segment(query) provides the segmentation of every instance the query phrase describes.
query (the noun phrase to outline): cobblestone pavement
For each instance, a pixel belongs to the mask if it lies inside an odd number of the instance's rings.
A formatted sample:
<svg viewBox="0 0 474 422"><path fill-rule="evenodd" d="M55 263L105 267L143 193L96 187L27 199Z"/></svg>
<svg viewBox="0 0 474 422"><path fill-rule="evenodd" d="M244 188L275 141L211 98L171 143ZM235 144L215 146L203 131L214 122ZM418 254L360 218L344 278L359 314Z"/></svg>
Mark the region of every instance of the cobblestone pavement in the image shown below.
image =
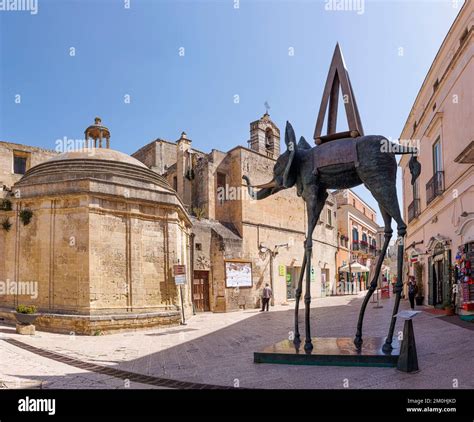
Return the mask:
<svg viewBox="0 0 474 422"><path fill-rule="evenodd" d="M253 363L253 352L286 338L292 329L293 306L274 306L269 313L261 313L257 310L248 310L223 314L204 313L195 315L183 326L90 337L37 332L36 336L20 336L10 327L0 326L0 337L16 339L30 345L92 363L152 376L199 383L256 388L445 388L474 388L474 331L446 322L439 316L424 312L415 318L414 323L420 372L413 374L402 373L393 368L302 366ZM43 388L123 388L123 380L89 372L41 357L0 340L0 379L13 383L17 380L24 382L43 381ZM323 337L353 337L362 295L355 296L330 297L313 300L312 319L313 335ZM392 300L383 300L381 309L375 309L371 302L367 308L364 330L364 336L386 336L393 304ZM397 321L396 333L402 329L402 321ZM408 308L407 302L402 300L401 309ZM134 385L141 388L150 388L150 385Z"/></svg>
<svg viewBox="0 0 474 422"><path fill-rule="evenodd" d="M124 383L123 379L91 372L86 372L80 369L49 359L36 355L9 344L0 340L0 389L94 389L153 388L152 386L131 382ZM2 326L0 333L8 333L11 331ZM15 329L10 329L14 333Z"/></svg>

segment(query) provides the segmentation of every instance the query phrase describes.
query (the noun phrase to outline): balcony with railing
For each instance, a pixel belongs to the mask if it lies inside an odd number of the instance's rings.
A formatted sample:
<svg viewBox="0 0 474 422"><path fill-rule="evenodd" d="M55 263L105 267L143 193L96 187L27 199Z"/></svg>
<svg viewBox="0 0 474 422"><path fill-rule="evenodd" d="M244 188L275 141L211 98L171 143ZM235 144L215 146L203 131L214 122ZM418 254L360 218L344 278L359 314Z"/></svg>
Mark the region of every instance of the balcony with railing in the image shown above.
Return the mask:
<svg viewBox="0 0 474 422"><path fill-rule="evenodd" d="M357 251L360 249L359 246L359 242L355 240L355 241L352 242L352 250Z"/></svg>
<svg viewBox="0 0 474 422"><path fill-rule="evenodd" d="M426 201L428 205L431 202L437 197L441 195L444 191L444 171L435 172L433 176L426 185Z"/></svg>
<svg viewBox="0 0 474 422"><path fill-rule="evenodd" d="M420 201L419 199L415 199L409 204L408 209L408 221L409 223L420 215L421 212Z"/></svg>

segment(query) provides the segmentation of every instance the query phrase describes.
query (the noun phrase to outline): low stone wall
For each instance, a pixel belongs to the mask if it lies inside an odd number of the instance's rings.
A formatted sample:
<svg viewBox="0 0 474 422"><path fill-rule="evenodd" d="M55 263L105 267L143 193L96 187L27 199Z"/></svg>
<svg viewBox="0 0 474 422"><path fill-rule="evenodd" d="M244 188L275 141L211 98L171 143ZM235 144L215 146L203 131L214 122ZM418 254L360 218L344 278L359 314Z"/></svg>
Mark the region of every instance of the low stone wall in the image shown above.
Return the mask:
<svg viewBox="0 0 474 422"><path fill-rule="evenodd" d="M124 314L92 316L53 314L54 313L43 314L36 320L35 325L37 330L57 333L81 335L96 335L150 328L164 327L178 325L181 321L181 313L178 311L166 311L164 312L159 312L139 314L128 313ZM13 311L4 308L0 308L0 318L2 318L4 323L15 325L16 323L15 315Z"/></svg>

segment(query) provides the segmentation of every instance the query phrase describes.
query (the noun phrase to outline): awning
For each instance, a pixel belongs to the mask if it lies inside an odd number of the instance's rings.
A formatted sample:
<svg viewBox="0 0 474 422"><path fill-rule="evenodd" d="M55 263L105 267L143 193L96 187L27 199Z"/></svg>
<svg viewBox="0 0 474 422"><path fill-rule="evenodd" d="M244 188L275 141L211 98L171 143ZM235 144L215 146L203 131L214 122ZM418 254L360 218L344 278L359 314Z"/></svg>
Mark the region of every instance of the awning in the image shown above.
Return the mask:
<svg viewBox="0 0 474 422"><path fill-rule="evenodd" d="M369 268L361 264L356 262L356 263L351 264L349 269L349 265L346 265L339 268L339 271L342 272L347 272L351 271L353 273L362 273L371 271L369 269Z"/></svg>

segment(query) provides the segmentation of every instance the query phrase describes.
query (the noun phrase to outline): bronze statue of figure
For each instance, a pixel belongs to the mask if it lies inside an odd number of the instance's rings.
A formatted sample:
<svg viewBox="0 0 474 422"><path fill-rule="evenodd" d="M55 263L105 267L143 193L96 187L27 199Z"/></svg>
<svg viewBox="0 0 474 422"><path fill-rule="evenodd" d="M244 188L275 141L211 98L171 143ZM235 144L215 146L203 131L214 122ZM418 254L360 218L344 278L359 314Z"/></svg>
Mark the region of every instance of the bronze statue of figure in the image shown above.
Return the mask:
<svg viewBox="0 0 474 422"><path fill-rule="evenodd" d="M287 121L285 135L286 151L280 155L274 166L274 178L269 182L259 186L252 186L247 176L242 176L248 186L249 193L257 200L261 200L284 189L296 186L298 196L303 198L307 206L308 222L305 244L305 251L296 293L294 342L297 347L301 343L298 324L299 301L301 297L303 276L306 272L306 287L304 299L305 307L305 341L304 350L310 354L313 347L311 338L310 321L310 309L311 297L310 290L312 239L313 232L328 195L326 190L350 188L364 184L378 202L384 223L385 239L370 286L361 308L354 343L359 350L362 345L362 324L366 305L376 287L382 264L392 234L391 223L392 218L396 221L398 234L400 241L398 248L398 279L395 289L396 295L393 313L387 338L384 347L385 352L392 350L392 339L402 288L403 237L406 233L406 225L402 219L398 202L396 188L396 173L397 169L396 154L412 154L410 161L412 185L420 173L421 167L414 154L418 151L414 148L402 147L389 141L382 136L363 136L334 140L311 147L302 136L297 144L291 124Z"/></svg>

